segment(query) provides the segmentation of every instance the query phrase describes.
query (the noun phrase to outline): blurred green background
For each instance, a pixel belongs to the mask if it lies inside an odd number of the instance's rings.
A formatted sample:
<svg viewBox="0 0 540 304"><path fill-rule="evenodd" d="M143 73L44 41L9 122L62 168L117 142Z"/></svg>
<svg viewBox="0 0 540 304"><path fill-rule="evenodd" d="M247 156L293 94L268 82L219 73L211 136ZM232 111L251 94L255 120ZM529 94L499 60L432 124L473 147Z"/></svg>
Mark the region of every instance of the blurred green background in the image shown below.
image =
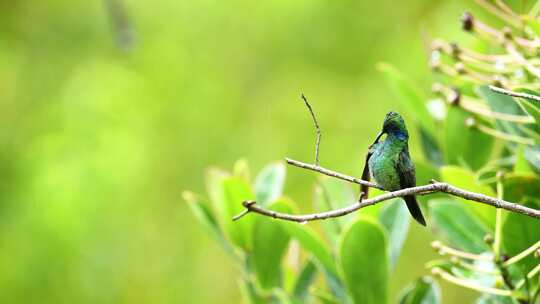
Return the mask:
<svg viewBox="0 0 540 304"><path fill-rule="evenodd" d="M303 91L313 105L323 129L321 164L342 172L359 175L366 146L372 141L387 110L401 110L375 66L378 61L388 61L429 89L430 77L425 45L433 37L461 38L458 18L470 5L464 1L330 1L326 0L228 1L123 1L126 21L110 1L20 1L0 1L0 169L0 303L236 303L240 301L236 279L239 270L197 224L180 196L184 189L204 193L204 169L213 165L230 168L236 159L245 157L254 169L285 156L312 161L314 132L311 121L299 97ZM427 272L422 264L434 255L429 245L433 233L412 224L409 238L392 279L392 296L410 281ZM289 167L285 192L310 211L314 175ZM443 284L444 303L467 302L473 294ZM422 157L415 141L411 146L413 157Z"/></svg>

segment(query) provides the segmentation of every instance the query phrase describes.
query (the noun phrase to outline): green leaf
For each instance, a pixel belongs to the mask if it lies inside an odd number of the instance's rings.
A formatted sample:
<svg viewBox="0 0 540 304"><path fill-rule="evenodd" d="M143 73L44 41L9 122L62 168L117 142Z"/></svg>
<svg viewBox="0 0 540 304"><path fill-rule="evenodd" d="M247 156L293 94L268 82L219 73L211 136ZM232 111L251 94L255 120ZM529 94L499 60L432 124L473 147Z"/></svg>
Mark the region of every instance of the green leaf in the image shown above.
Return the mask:
<svg viewBox="0 0 540 304"><path fill-rule="evenodd" d="M232 221L232 217L240 213L245 209L242 204L243 201L248 200L253 200L254 196L246 182L237 177L226 177L221 183L220 195L214 203L214 208L217 212L221 225L227 236L235 245L245 250L249 250L251 247L251 236L253 228L254 216L247 216L238 221Z"/></svg>
<svg viewBox="0 0 540 304"><path fill-rule="evenodd" d="M540 198L540 178L535 176L527 175L518 175L510 174L505 176L503 184L504 188L504 199L511 202L518 203L523 203L527 197L536 198Z"/></svg>
<svg viewBox="0 0 540 304"><path fill-rule="evenodd" d="M442 153L439 144L435 138L428 132L421 126L419 131L421 146L424 154L426 158L432 165L437 166L441 166L444 162Z"/></svg>
<svg viewBox="0 0 540 304"><path fill-rule="evenodd" d="M328 293L323 290L317 289L315 289L312 293L314 297L318 300L318 303L325 304L338 304L343 303L343 302L336 298L331 294Z"/></svg>
<svg viewBox="0 0 540 304"><path fill-rule="evenodd" d="M478 298L475 302L475 304L517 304L518 302L509 297L498 296L485 294Z"/></svg>
<svg viewBox="0 0 540 304"><path fill-rule="evenodd" d="M452 166L446 166L440 168L440 173L442 180L457 187L470 191L487 195L492 197L496 197L496 195L492 189L488 186L479 184L476 180L472 172L463 168ZM493 230L495 225L495 208L486 205L468 201L463 199L458 200L469 210L484 224L491 230Z"/></svg>
<svg viewBox="0 0 540 304"><path fill-rule="evenodd" d="M478 92L481 97L486 100L492 110L496 112L516 115L520 115L524 116L528 114L519 106L519 105L513 97L495 92L490 90L486 85L478 87ZM496 125L497 129L509 134L522 135L523 133L516 125L515 123L507 121L496 120Z"/></svg>
<svg viewBox="0 0 540 304"><path fill-rule="evenodd" d="M250 181L250 174L249 165L247 161L247 160L242 158L236 161L233 167L233 175L238 177L249 183Z"/></svg>
<svg viewBox="0 0 540 304"><path fill-rule="evenodd" d="M534 17L527 15L520 16L525 22L528 27L533 31L536 36L540 36L540 21L536 20Z"/></svg>
<svg viewBox="0 0 540 304"><path fill-rule="evenodd" d="M430 277L425 276L419 279L412 284L405 288L400 297L399 304L436 304L440 303L440 290L438 284Z"/></svg>
<svg viewBox="0 0 540 304"><path fill-rule="evenodd" d="M258 203L263 206L272 201L278 199L282 195L283 187L285 179L285 167L283 163L275 163L266 166L257 176L255 180L255 187L256 199Z"/></svg>
<svg viewBox="0 0 540 304"><path fill-rule="evenodd" d="M311 254L313 258L321 269L325 276L330 288L336 296L341 297L342 295L342 287L338 277L338 273L332 256L328 248L312 229L302 224L291 222L282 222L281 224L293 239L297 240L302 248L306 251Z"/></svg>
<svg viewBox="0 0 540 304"><path fill-rule="evenodd" d="M315 209L321 211L326 211L341 208L351 204L355 201L355 195L351 187L347 184L335 179L323 177L319 179L319 181L315 189L315 196L314 201ZM322 221L323 228L324 228L329 240L334 244L337 240L343 226L352 219L354 218L354 214L350 214L342 217L327 221Z"/></svg>
<svg viewBox="0 0 540 304"><path fill-rule="evenodd" d="M526 146L524 152L524 157L535 171L536 173L540 174L540 147L538 146Z"/></svg>
<svg viewBox="0 0 540 304"><path fill-rule="evenodd" d="M286 252L290 238L288 233L284 230L282 226L277 223L275 219L261 216L257 216L253 229L252 240L253 245L251 259L253 265L253 269L260 285L264 289L269 289L282 286L282 272L281 261ZM288 202L283 200L279 200L268 206L269 209L280 212L290 213L291 209Z"/></svg>
<svg viewBox="0 0 540 304"><path fill-rule="evenodd" d="M526 175L530 175L534 173L533 169L531 167L528 162L525 158L524 154L525 148L525 146L521 145L519 145L515 151L515 163L513 168L513 172L516 174Z"/></svg>
<svg viewBox="0 0 540 304"><path fill-rule="evenodd" d="M191 192L187 191L184 191L182 196L187 203L191 211L195 217L207 232L215 238L225 250L229 253L233 253L233 251L226 239L218 224L217 220L211 210L209 204Z"/></svg>
<svg viewBox="0 0 540 304"><path fill-rule="evenodd" d="M538 139L540 135L540 103L538 102L523 98L513 98L522 108L529 116L533 117L536 123L518 126L524 133L529 135L530 137ZM517 89L518 92L522 92L536 96L540 96L537 92L527 89L521 88L523 89Z"/></svg>
<svg viewBox="0 0 540 304"><path fill-rule="evenodd" d="M410 216L406 206L401 199L395 199L386 203L382 210L379 218L382 225L386 228L387 234L389 237L389 249L390 267L392 270L395 266L403 245L406 239L409 227Z"/></svg>
<svg viewBox="0 0 540 304"><path fill-rule="evenodd" d="M239 282L240 288L240 292L244 301L242 302L249 304L266 304L269 302L268 301L264 296L260 295L255 285L252 281L246 280L240 280Z"/></svg>
<svg viewBox="0 0 540 304"><path fill-rule="evenodd" d="M378 70L385 75L391 89L397 97L400 102L407 108L407 113L413 115L415 122L423 127L424 131L433 136L436 130L434 122L426 106L426 99L418 88L398 70L390 64L384 63L379 63L377 66Z"/></svg>
<svg viewBox="0 0 540 304"><path fill-rule="evenodd" d="M205 173L205 184L207 192L211 202L214 203L221 199L222 185L223 180L231 175L224 170L214 167L210 167L212 168L207 169Z"/></svg>
<svg viewBox="0 0 540 304"><path fill-rule="evenodd" d="M317 272L316 265L309 259L302 269L297 278L294 285L292 295L293 293L294 297L304 303L309 293L309 288L313 282L316 276Z"/></svg>
<svg viewBox="0 0 540 304"><path fill-rule="evenodd" d="M471 213L455 200L451 198L437 198L430 201L430 214L434 224L447 241L453 246L469 252L480 253L489 249L484 241L484 237L488 232L484 227Z"/></svg>
<svg viewBox="0 0 540 304"><path fill-rule="evenodd" d="M449 107L445 124L445 153L447 163L454 165L461 165L465 163L474 170L478 169L488 161L493 147L494 139L490 136L481 132L474 128L467 128L464 121L471 115L457 107Z"/></svg>
<svg viewBox="0 0 540 304"><path fill-rule="evenodd" d="M337 274L337 270L335 267L332 256L326 245L322 241L313 230L306 226L298 223L292 222L282 222L281 224L291 237L292 238L297 240L302 248L313 256L314 259L327 271L333 274Z"/></svg>
<svg viewBox="0 0 540 304"><path fill-rule="evenodd" d="M389 272L387 250L387 242L383 226L370 219L358 219L345 229L340 240L338 264L343 275L344 279L354 303L368 304L373 303L379 304L388 302L388 286Z"/></svg>
<svg viewBox="0 0 540 304"><path fill-rule="evenodd" d="M540 240L540 220L520 214L514 213L509 213L504 221L502 230L503 236L502 241L505 251L503 252L511 257L523 251ZM531 270L538 263L533 256L529 256L517 264L519 265L523 265L526 272ZM536 209L540 209L540 200L530 200L525 206Z"/></svg>

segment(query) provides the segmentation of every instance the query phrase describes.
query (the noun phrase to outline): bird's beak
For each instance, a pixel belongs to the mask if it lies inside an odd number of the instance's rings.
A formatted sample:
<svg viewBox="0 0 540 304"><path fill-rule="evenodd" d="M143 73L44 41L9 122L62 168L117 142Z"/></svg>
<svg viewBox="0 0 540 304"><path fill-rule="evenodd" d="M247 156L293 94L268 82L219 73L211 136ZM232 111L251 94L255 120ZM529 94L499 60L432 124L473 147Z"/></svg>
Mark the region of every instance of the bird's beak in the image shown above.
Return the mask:
<svg viewBox="0 0 540 304"><path fill-rule="evenodd" d="M376 138L374 142L375 143L377 143L381 137L384 133L382 130L381 133L380 131Z"/></svg>

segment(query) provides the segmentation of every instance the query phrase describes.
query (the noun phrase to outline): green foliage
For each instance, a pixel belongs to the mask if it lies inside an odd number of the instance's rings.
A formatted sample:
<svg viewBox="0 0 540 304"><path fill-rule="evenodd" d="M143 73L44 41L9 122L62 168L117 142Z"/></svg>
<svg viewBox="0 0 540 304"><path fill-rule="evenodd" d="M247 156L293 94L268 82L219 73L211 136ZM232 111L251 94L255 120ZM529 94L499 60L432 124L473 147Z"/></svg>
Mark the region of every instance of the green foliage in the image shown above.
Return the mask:
<svg viewBox="0 0 540 304"><path fill-rule="evenodd" d="M449 244L467 251L477 253L481 253L490 249L483 240L488 231L482 223L463 206L454 199L450 198L438 198L430 201L430 216L440 233Z"/></svg>
<svg viewBox="0 0 540 304"><path fill-rule="evenodd" d="M311 226L287 221L280 221L254 214L248 214L236 222L231 221L233 210L240 214L242 201L251 197L251 186L247 184L249 168L238 161L232 174L221 170L213 169L207 175L208 195L215 198L209 205L203 197L185 191L184 196L196 218L230 255L243 270L239 285L246 303L309 303L316 300L325 303L384 303L389 301L389 290L390 271L394 268L407 235L410 220L406 206L400 199L396 199L381 208L379 212L360 216L351 216L336 222L332 229L323 229L326 238L332 240L327 244ZM342 207L355 201L350 186L327 179L321 179L316 186L315 204L326 210ZM289 213L297 212L295 203L288 199L280 197L267 203L267 207L273 210ZM279 178L267 183L264 193L278 193L283 188L284 172ZM284 169L276 163L264 168L258 176L277 176L269 171ZM249 219L250 234L245 234L246 227L239 224ZM318 278L319 274L327 286L322 290ZM298 255L297 249L302 248L303 255ZM248 236L252 238L248 241L244 240ZM291 268L290 262L297 266Z"/></svg>
<svg viewBox="0 0 540 304"><path fill-rule="evenodd" d="M262 170L256 178L254 186L255 189L256 199L257 202L264 206L269 202L273 201L279 198L282 194L285 176L285 166L281 163L277 163L269 165Z"/></svg>
<svg viewBox="0 0 540 304"><path fill-rule="evenodd" d="M252 258L253 268L261 287L268 289L281 286L282 284L281 261L286 252L290 236L285 232L281 226L276 224L271 218L260 217L255 220L253 235L253 241ZM276 201L269 205L269 209L280 212L291 212L291 209L286 201Z"/></svg>
<svg viewBox="0 0 540 304"><path fill-rule="evenodd" d="M484 194L492 197L496 196L493 190L489 186L480 184L476 179L472 172L464 168L453 166L445 166L440 169L440 173L442 180L458 187L469 190L473 192ZM495 225L495 211L492 207L476 203L467 202L466 200L460 199L462 205L476 215L480 221L490 229L494 229Z"/></svg>
<svg viewBox="0 0 540 304"><path fill-rule="evenodd" d="M538 103L502 95L491 90L484 79L497 79L499 85L514 84L517 89L537 96L535 81L537 70L522 63L533 59L530 51L518 41L514 46L522 60L504 67L492 67L491 55L479 58L461 56L460 46L435 42L432 66L439 72L448 74L440 80L451 83L433 86L439 98L428 101L422 89L391 65L384 63L377 65L414 126L424 158L415 162L419 183L427 183L433 178L470 191L539 209L540 195L540 126L540 107ZM240 236L247 233L242 226L232 228L219 219L215 221L211 210L193 205L192 209L199 220L220 240L220 230L224 232L246 259L245 272L256 281L251 293L255 298L288 303L386 303L390 301L389 283L408 233L410 220L406 208L400 198L362 211L360 215L352 215L323 222L321 230L310 223L276 222L271 219L256 219L253 223L253 247ZM540 284L535 268L539 264L531 254L514 263L504 262L538 243L540 227L537 219L496 209L491 206L438 194L418 198L423 202L429 201L428 223L438 238L432 245L443 258L432 260L427 265L438 278L483 293L475 303L532 303ZM322 177L315 186L313 205L317 211L336 209L355 201L355 190L340 181ZM255 196L260 203L274 209L281 198L285 173L282 165L274 164L264 168L255 181ZM438 284L429 277L421 277L401 292L399 303L441 303ZM296 255L296 266L286 270L289 284L283 284L283 260L292 241L302 249L303 255ZM530 16L520 18L527 32L519 33L528 37L538 36L538 21ZM236 177L216 177L214 179L235 180L242 175L244 181L249 180L249 169L240 162L234 170ZM241 211L240 201L249 197L248 186L236 198L236 207L228 205L227 210ZM295 204L291 202L281 211L296 212ZM219 212L222 208L215 208L221 216L233 216L232 212ZM501 68L513 71L496 74ZM515 54L504 60L517 60ZM452 61L457 61L457 66L448 66ZM506 44L499 52L508 51ZM372 196L382 193L374 189ZM481 44L488 50L489 42ZM475 53L484 50L478 46ZM272 254L263 255L273 249ZM244 284L250 287L248 279Z"/></svg>
<svg viewBox="0 0 540 304"><path fill-rule="evenodd" d="M444 130L446 163L453 165L465 165L474 170L481 168L489 159L489 156L493 147L494 142L493 138L472 128L465 128L466 123L466 119L470 117L468 113L459 108L454 107L450 107L447 113Z"/></svg>
<svg viewBox="0 0 540 304"><path fill-rule="evenodd" d="M405 289L404 290L399 301L399 304L436 304L440 303L441 299L439 287L430 277L422 277L412 284Z"/></svg>
<svg viewBox="0 0 540 304"><path fill-rule="evenodd" d="M406 206L401 199L396 199L386 203L379 216L381 224L385 227L388 234L388 244L390 268L393 269L396 264L402 248L407 236L409 227L410 219L409 212Z"/></svg>
<svg viewBox="0 0 540 304"><path fill-rule="evenodd" d="M513 256L523 251L537 242L540 241L540 221L536 219L513 213L512 214L508 214L503 224L503 233L505 252L508 256ZM521 265L522 269L530 269L539 264L537 259L536 259L531 255L517 265ZM530 200L523 205L536 209L540 209L540 202L537 200Z"/></svg>
<svg viewBox="0 0 540 304"><path fill-rule="evenodd" d="M389 270L387 250L387 240L383 228L378 224L370 220L364 219L359 219L346 228L343 233L339 244L339 261L341 272L343 273L344 279L354 303L364 304L387 303L388 299L388 282Z"/></svg>

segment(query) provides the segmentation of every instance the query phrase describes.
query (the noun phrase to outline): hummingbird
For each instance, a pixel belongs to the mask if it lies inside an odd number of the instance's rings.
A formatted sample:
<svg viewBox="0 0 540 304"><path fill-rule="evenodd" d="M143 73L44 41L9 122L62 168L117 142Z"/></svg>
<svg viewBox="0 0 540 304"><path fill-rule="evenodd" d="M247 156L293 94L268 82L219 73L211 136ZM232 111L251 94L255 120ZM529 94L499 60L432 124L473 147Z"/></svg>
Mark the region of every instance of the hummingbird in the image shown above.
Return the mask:
<svg viewBox="0 0 540 304"><path fill-rule="evenodd" d="M408 151L408 132L404 120L401 115L396 112L391 111L386 114L382 129L369 149L366 158L366 162L362 176L363 179L369 180L372 176L377 185L387 191L393 191L416 186L415 168ZM427 225L414 195L409 195L403 197L410 213L415 220L424 226ZM367 198L368 186L361 186L362 198ZM383 134L387 135L383 141L379 142Z"/></svg>

